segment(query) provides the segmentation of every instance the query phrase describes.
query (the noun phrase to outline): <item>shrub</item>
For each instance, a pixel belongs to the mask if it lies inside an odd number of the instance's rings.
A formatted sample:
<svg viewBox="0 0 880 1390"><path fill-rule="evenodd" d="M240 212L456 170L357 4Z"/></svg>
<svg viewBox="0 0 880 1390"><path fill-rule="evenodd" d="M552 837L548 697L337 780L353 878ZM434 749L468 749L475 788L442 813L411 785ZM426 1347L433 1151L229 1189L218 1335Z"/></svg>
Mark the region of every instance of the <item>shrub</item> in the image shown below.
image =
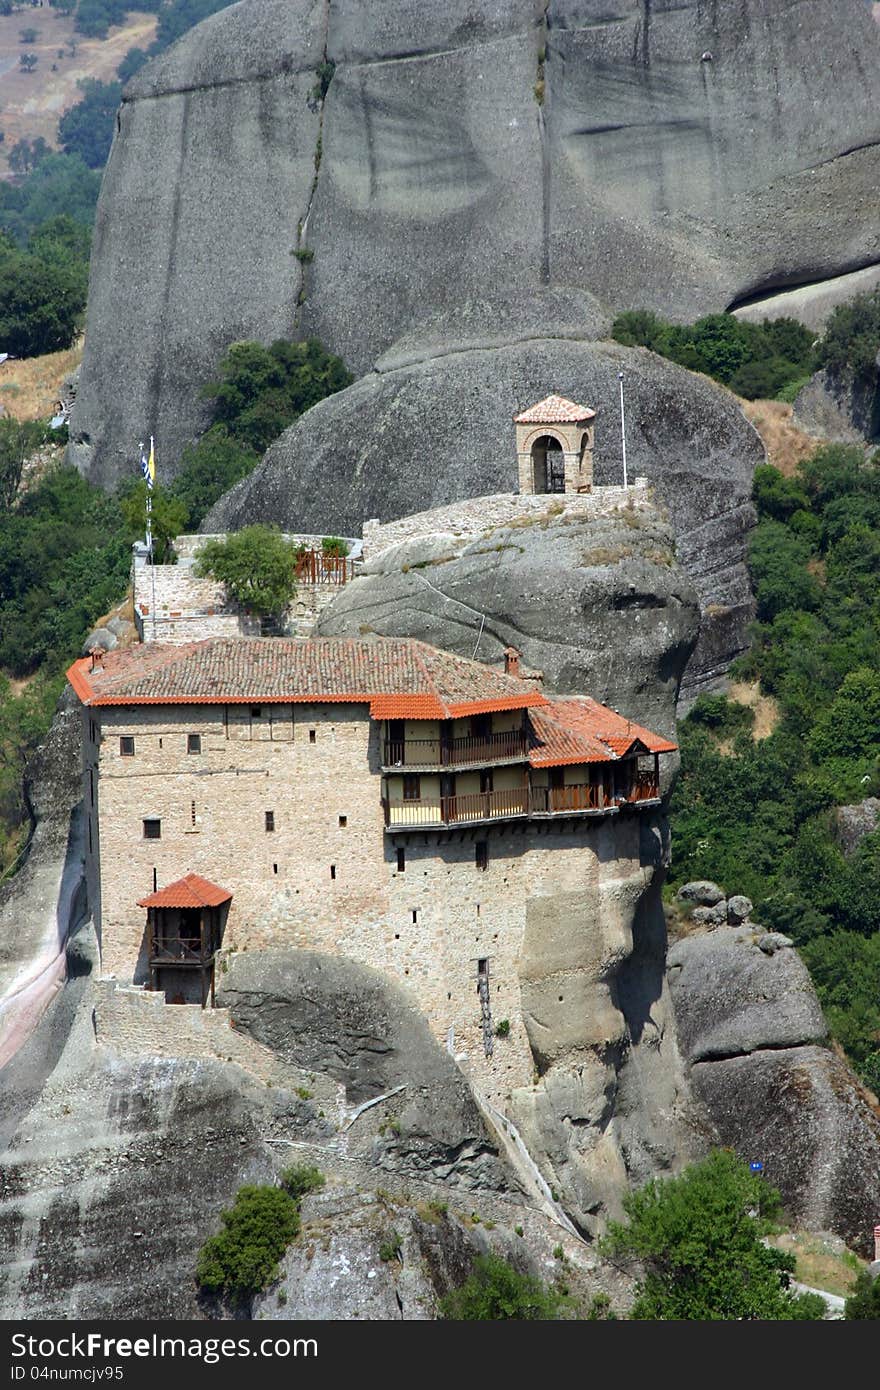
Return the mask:
<svg viewBox="0 0 880 1390"><path fill-rule="evenodd" d="M347 556L349 552L349 548L346 542L341 538L333 536L323 537L322 544L322 550L325 555L332 556L343 557Z"/></svg>
<svg viewBox="0 0 880 1390"><path fill-rule="evenodd" d="M448 1320L554 1320L563 1317L569 1309L568 1299L557 1290L546 1286L537 1278L521 1273L499 1255L489 1253L476 1258L471 1275L461 1286L449 1292L440 1301L441 1317Z"/></svg>
<svg viewBox="0 0 880 1390"><path fill-rule="evenodd" d="M396 1231L392 1231L388 1239L379 1246L379 1257L382 1262L389 1262L398 1256L403 1244L402 1236Z"/></svg>
<svg viewBox="0 0 880 1390"><path fill-rule="evenodd" d="M281 1187L298 1203L307 1193L323 1188L326 1180L323 1174L316 1166L300 1164L290 1166L283 1170L280 1176Z"/></svg>
<svg viewBox="0 0 880 1390"><path fill-rule="evenodd" d="M844 1317L848 1320L880 1318L880 1277L873 1277L869 1270L861 1270L855 1281L851 1295L846 1299Z"/></svg>
<svg viewBox="0 0 880 1390"><path fill-rule="evenodd" d="M198 1258L196 1276L199 1286L207 1293L243 1298L261 1291L276 1277L278 1263L289 1243L299 1233L300 1223L296 1202L284 1189L265 1186L244 1186L238 1191L232 1209L221 1213L222 1230L203 1245Z"/></svg>
<svg viewBox="0 0 880 1390"><path fill-rule="evenodd" d="M251 525L221 540L209 540L199 552L194 567L196 575L210 575L224 584L228 598L262 618L284 613L297 591L294 574L295 546L283 538L279 532L263 525Z"/></svg>

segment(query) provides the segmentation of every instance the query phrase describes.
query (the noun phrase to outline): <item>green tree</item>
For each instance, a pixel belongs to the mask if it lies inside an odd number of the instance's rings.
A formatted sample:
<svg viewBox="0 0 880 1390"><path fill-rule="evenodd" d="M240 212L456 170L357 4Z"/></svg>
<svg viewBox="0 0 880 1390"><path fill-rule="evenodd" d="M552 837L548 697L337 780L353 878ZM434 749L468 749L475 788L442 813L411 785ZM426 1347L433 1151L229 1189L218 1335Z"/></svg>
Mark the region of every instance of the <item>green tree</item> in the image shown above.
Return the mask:
<svg viewBox="0 0 880 1390"><path fill-rule="evenodd" d="M10 510L18 494L25 462L40 444L45 441L45 428L37 422L20 422L11 416L0 417L0 512Z"/></svg>
<svg viewBox="0 0 880 1390"><path fill-rule="evenodd" d="M10 167L16 174L27 174L38 166L42 160L51 154L51 149L42 136L31 140L24 138L18 141L10 148L8 158Z"/></svg>
<svg viewBox="0 0 880 1390"><path fill-rule="evenodd" d="M262 525L246 527L222 540L210 540L200 549L194 568L196 575L209 575L223 583L230 599L245 609L261 617L279 616L288 607L296 592L295 574L296 546L277 531Z"/></svg>
<svg viewBox="0 0 880 1390"><path fill-rule="evenodd" d="M464 1284L446 1294L440 1301L441 1316L448 1320L558 1320L570 1310L569 1300L560 1292L545 1285L536 1277L521 1273L505 1259L493 1252L476 1257L472 1272Z"/></svg>
<svg viewBox="0 0 880 1390"><path fill-rule="evenodd" d="M69 347L77 334L84 306L83 282L67 268L52 264L32 255L12 254L0 262L0 341L6 350L23 357L39 355Z"/></svg>
<svg viewBox="0 0 880 1390"><path fill-rule="evenodd" d="M819 365L839 374L848 374L867 383L876 381L876 358L880 345L880 291L875 289L836 307L828 318L824 334L817 347L817 360Z"/></svg>
<svg viewBox="0 0 880 1390"><path fill-rule="evenodd" d="M29 73L33 72L38 64L38 55L31 53L24 53L20 55L19 64L21 70Z"/></svg>
<svg viewBox="0 0 880 1390"><path fill-rule="evenodd" d="M123 486L120 500L122 515L131 541L146 537L147 503L149 498L154 559L157 564L167 564L173 561L173 542L184 529L187 514L185 505L157 482L150 493L144 478Z"/></svg>
<svg viewBox="0 0 880 1390"><path fill-rule="evenodd" d="M612 1259L633 1259L642 1269L631 1317L638 1320L778 1320L820 1315L813 1301L803 1303L789 1290L794 1258L762 1243L779 1208L779 1194L729 1151L717 1150L702 1162L690 1166L680 1177L653 1181L622 1199L629 1224L611 1222L599 1249Z"/></svg>
<svg viewBox="0 0 880 1390"><path fill-rule="evenodd" d="M106 83L86 77L77 84L84 98L65 113L59 123L59 140L65 153L79 155L89 167L95 169L103 167L109 154L114 132L116 112L122 96L122 82Z"/></svg>
<svg viewBox="0 0 880 1390"><path fill-rule="evenodd" d="M302 342L276 341L267 348L256 342L248 341L232 344L221 362L219 379L206 387L203 394L214 401L214 418L234 440L261 454L298 417L327 396L351 384L352 378L341 359L327 352L316 338Z"/></svg>
<svg viewBox="0 0 880 1390"><path fill-rule="evenodd" d="M39 31L33 27L27 27L19 31L19 40L21 44L33 45L38 41L39 35Z"/></svg>
<svg viewBox="0 0 880 1390"><path fill-rule="evenodd" d="M238 1190L233 1207L221 1214L222 1230L203 1245L198 1258L196 1276L198 1284L207 1293L228 1295L238 1299L249 1297L265 1288L277 1275L278 1263L290 1242L299 1232L300 1220L296 1201L283 1189L266 1186L247 1185Z"/></svg>
<svg viewBox="0 0 880 1390"><path fill-rule="evenodd" d="M231 436L223 425L210 428L196 445L187 446L183 451L180 470L173 484L172 492L187 508L186 526L190 530L195 530L214 503L233 485L253 471L260 459L260 454Z"/></svg>
<svg viewBox="0 0 880 1390"><path fill-rule="evenodd" d="M880 1277L874 1277L869 1270L861 1270L856 1278L852 1292L846 1300L844 1316L846 1320L867 1319L875 1320L880 1318Z"/></svg>

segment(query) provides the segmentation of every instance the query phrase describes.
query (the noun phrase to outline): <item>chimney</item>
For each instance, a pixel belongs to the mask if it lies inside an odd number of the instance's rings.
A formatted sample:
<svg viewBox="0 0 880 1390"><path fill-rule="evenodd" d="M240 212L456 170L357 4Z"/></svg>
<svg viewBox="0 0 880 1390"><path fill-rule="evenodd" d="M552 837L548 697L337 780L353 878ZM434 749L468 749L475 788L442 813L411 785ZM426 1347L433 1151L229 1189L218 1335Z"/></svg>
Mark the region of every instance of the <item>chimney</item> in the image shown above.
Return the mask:
<svg viewBox="0 0 880 1390"><path fill-rule="evenodd" d="M509 646L504 649L505 669L505 674L518 678L520 677L520 653L514 646Z"/></svg>
<svg viewBox="0 0 880 1390"><path fill-rule="evenodd" d="M90 648L89 654L91 658L91 663L90 670L103 669L104 657L104 649L97 645Z"/></svg>

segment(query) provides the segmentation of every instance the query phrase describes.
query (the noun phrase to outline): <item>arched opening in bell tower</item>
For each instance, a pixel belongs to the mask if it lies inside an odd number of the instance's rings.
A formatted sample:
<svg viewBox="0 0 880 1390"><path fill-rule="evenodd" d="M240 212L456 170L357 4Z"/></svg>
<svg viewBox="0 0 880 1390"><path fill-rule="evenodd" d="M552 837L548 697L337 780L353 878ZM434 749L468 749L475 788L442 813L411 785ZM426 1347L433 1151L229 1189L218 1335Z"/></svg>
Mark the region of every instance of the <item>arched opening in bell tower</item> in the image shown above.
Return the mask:
<svg viewBox="0 0 880 1390"><path fill-rule="evenodd" d="M541 435L532 445L531 453L535 493L565 493L565 463L563 450L559 440L550 435Z"/></svg>

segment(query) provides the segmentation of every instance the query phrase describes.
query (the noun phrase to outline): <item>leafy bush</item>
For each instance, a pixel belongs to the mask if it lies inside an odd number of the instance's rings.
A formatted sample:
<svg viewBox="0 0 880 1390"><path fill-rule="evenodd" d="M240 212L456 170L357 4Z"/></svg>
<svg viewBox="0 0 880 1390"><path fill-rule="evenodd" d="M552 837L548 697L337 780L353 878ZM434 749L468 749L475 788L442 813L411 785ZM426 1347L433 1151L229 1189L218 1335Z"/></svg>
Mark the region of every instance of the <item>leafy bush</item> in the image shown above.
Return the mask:
<svg viewBox="0 0 880 1390"><path fill-rule="evenodd" d="M232 1209L221 1213L222 1231L205 1242L199 1254L196 1270L196 1281L206 1293L225 1295L240 1299L262 1291L276 1277L278 1264L289 1243L299 1233L300 1221L296 1202L285 1190L273 1187L249 1185L239 1189Z"/></svg>
<svg viewBox="0 0 880 1390"><path fill-rule="evenodd" d="M876 359L880 344L880 289L875 289L836 307L828 319L824 335L817 348L817 364L840 374L849 374L868 383L876 380Z"/></svg>
<svg viewBox="0 0 880 1390"><path fill-rule="evenodd" d="M298 1202L305 1195L313 1191L320 1190L325 1184L325 1177L316 1166L300 1164L290 1166L281 1172L280 1179L282 1188L293 1198Z"/></svg>
<svg viewBox="0 0 880 1390"><path fill-rule="evenodd" d="M347 556L349 552L349 548L345 540L335 536L323 537L322 544L322 550L324 554L330 556L343 557Z"/></svg>
<svg viewBox="0 0 880 1390"><path fill-rule="evenodd" d="M233 438L223 426L215 426L207 431L197 443L186 447L182 454L180 470L172 486L173 495L187 508L185 526L188 531L195 531L213 504L237 482L251 473L261 458L253 449Z"/></svg>
<svg viewBox="0 0 880 1390"><path fill-rule="evenodd" d="M263 525L251 525L221 540L209 540L199 552L194 567L196 575L209 575L223 583L230 599L261 618L282 614L295 596L296 584L294 575L295 547L277 531Z"/></svg>
<svg viewBox="0 0 880 1390"><path fill-rule="evenodd" d="M861 1270L856 1278L851 1295L846 1299L844 1317L848 1320L880 1319L880 1278L874 1278L868 1270Z"/></svg>
<svg viewBox="0 0 880 1390"><path fill-rule="evenodd" d="M490 1253L476 1257L471 1275L460 1287L449 1292L440 1302L441 1317L448 1320L555 1320L564 1316L571 1308L568 1299L557 1290L546 1286L537 1278L521 1273L498 1254Z"/></svg>
<svg viewBox="0 0 880 1390"><path fill-rule="evenodd" d="M35 255L9 251L0 254L0 340L6 350L20 357L35 356L69 347L77 334L85 304L85 295L82 279L67 266Z"/></svg>
<svg viewBox="0 0 880 1390"><path fill-rule="evenodd" d="M759 325L742 321L727 313L707 315L689 326L673 325L647 309L619 314L612 326L612 336L627 346L641 345L692 370L705 373L728 385L736 392L749 398L776 396L796 380L802 381L813 367L813 338L811 333L795 319L765 320Z"/></svg>
<svg viewBox="0 0 880 1390"><path fill-rule="evenodd" d="M702 1162L690 1166L680 1177L653 1181L622 1199L628 1223L611 1222L599 1248L608 1258L634 1260L641 1269L631 1316L635 1320L777 1320L825 1315L822 1300L805 1302L790 1293L790 1275L794 1268L794 1257L762 1243L780 1206L779 1194L729 1151L719 1149Z"/></svg>
<svg viewBox="0 0 880 1390"><path fill-rule="evenodd" d="M315 338L304 342L276 341L268 348L251 341L232 344L220 364L219 379L205 388L203 394L214 401L214 422L223 425L232 439L260 454L298 417L327 396L351 384L352 378L341 359L327 352Z"/></svg>

